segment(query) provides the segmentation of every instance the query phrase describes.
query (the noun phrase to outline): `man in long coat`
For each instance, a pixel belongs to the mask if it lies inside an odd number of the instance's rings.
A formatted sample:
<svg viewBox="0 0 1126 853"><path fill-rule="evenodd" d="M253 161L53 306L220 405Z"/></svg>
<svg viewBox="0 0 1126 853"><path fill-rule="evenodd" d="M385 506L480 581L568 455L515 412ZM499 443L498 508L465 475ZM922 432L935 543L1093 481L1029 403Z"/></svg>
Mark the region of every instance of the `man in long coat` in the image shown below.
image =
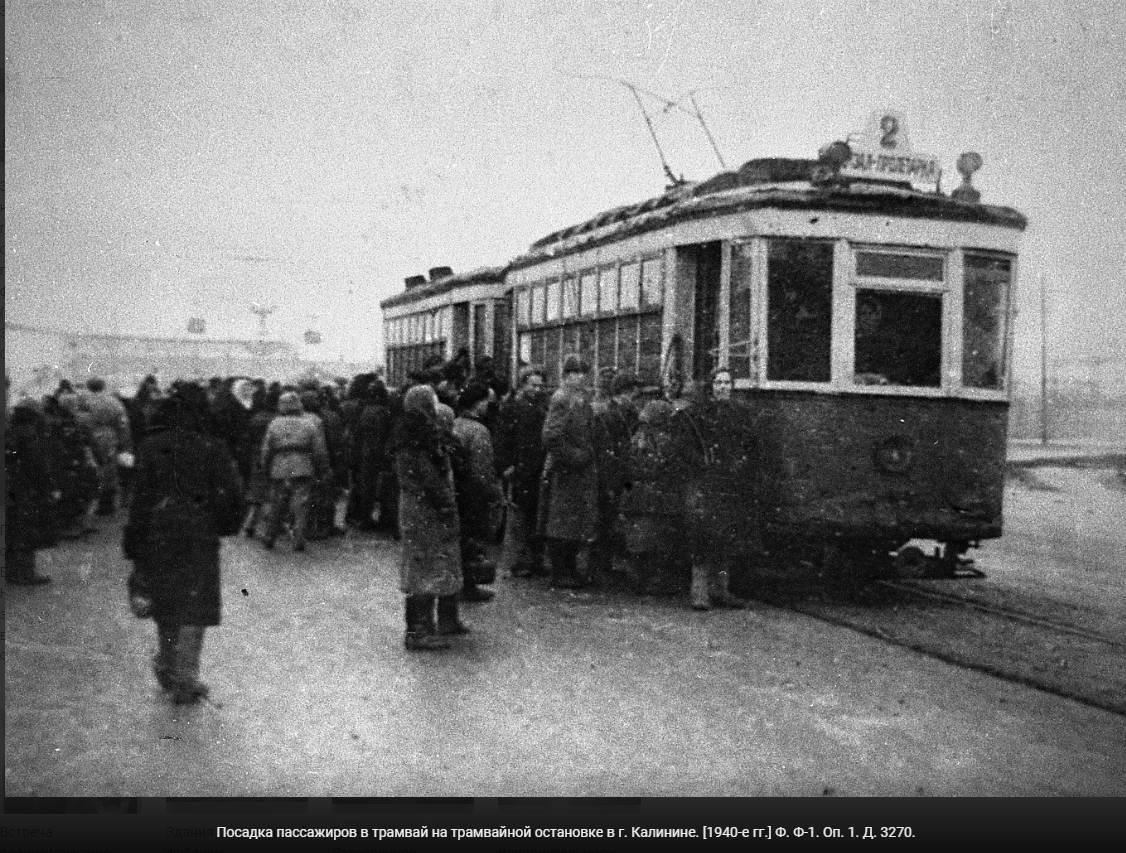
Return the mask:
<svg viewBox="0 0 1126 853"><path fill-rule="evenodd" d="M206 397L202 387L184 387L160 404L153 427L143 444L136 473L136 487L122 541L124 556L135 563L127 584L135 614L155 619L159 646L153 661L156 679L177 704L193 703L207 696L208 689L198 678L204 628L221 624L220 537L237 534L243 517L242 484L234 461L223 443L205 433Z"/></svg>
<svg viewBox="0 0 1126 853"><path fill-rule="evenodd" d="M525 367L520 374L520 383L516 391L501 404L497 420L497 434L495 445L497 467L509 485L511 506L506 531L511 540L511 551L515 553L515 562L510 568L514 577L526 577L543 572L543 542L536 530L536 523L540 481L545 458L542 435L547 408L547 399L543 388L546 378L541 367Z"/></svg>
<svg viewBox="0 0 1126 853"><path fill-rule="evenodd" d="M594 541L597 533L598 475L594 441L594 419L589 390L590 366L577 355L571 354L564 361L561 387L552 395L542 433L546 455L539 511L539 530L546 539L551 567L552 586L559 588L576 588L586 585L587 579L578 575L577 552Z"/></svg>

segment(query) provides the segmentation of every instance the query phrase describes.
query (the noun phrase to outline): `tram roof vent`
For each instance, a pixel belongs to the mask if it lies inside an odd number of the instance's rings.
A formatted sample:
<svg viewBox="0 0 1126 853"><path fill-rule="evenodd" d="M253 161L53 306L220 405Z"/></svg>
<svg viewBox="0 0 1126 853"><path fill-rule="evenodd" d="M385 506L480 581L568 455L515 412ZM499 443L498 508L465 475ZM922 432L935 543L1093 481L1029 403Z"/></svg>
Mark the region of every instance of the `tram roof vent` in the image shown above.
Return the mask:
<svg viewBox="0 0 1126 853"><path fill-rule="evenodd" d="M438 266L429 269L430 282L435 282L453 276L453 271L451 267L447 266Z"/></svg>
<svg viewBox="0 0 1126 853"><path fill-rule="evenodd" d="M410 289L427 283L427 278L423 275L412 275L404 279L404 281L406 288Z"/></svg>

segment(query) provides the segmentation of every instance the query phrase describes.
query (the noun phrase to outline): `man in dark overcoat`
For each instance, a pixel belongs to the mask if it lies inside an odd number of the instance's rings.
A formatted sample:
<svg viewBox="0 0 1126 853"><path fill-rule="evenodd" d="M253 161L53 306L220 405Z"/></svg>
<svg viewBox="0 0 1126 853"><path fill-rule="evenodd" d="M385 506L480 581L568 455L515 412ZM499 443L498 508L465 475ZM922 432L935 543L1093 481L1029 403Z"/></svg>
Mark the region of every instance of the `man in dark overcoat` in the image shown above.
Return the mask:
<svg viewBox="0 0 1126 853"><path fill-rule="evenodd" d="M598 473L594 442L594 416L590 400L589 383L590 367L579 355L571 354L564 361L561 387L552 395L542 433L546 457L541 488L538 530L546 538L551 568L552 586L559 588L576 588L586 585L587 579L578 573L577 552L594 541L597 533Z"/></svg>
<svg viewBox="0 0 1126 853"><path fill-rule="evenodd" d="M544 392L546 378L541 367L525 367L519 374L520 383L516 391L502 403L499 410L495 445L497 466L509 489L511 509L509 515L507 532L516 558L510 573L516 577L525 577L543 573L543 542L536 530L536 522L540 482L545 456L542 438L542 432L547 410L547 397Z"/></svg>
<svg viewBox="0 0 1126 853"><path fill-rule="evenodd" d="M127 585L135 614L155 619L159 647L154 659L154 672L161 687L179 704L194 703L209 693L198 677L204 628L220 624L220 537L237 534L243 517L242 484L234 461L224 443L206 434L206 394L199 386L183 386L159 406L154 423L142 445L136 473L136 489L123 535L123 555L135 564Z"/></svg>

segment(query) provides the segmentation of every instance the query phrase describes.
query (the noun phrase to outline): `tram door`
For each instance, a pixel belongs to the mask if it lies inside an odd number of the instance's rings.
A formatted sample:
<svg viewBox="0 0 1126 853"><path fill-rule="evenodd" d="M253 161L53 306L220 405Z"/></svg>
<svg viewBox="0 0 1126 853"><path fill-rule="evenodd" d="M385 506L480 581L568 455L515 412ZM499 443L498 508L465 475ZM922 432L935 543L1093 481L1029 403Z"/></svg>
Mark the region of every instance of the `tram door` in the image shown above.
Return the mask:
<svg viewBox="0 0 1126 853"><path fill-rule="evenodd" d="M720 241L677 247L679 276L684 283L694 282L691 289L693 296L693 314L692 379L706 382L717 365L719 342L718 314L722 256Z"/></svg>

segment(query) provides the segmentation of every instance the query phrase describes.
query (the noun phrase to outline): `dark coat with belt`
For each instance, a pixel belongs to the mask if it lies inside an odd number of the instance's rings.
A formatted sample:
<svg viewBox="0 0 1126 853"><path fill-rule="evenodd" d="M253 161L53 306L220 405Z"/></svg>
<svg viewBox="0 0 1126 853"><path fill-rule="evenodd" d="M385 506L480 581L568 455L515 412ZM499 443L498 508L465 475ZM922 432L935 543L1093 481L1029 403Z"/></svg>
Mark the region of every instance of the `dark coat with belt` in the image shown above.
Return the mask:
<svg viewBox="0 0 1126 853"><path fill-rule="evenodd" d="M238 532L243 513L241 482L233 459L223 443L198 431L177 426L158 430L143 441L136 470L135 491L123 537L123 554L136 565L129 581L130 594L144 593L153 600L152 618L178 624L219 625L221 614L220 577L220 537Z"/></svg>
<svg viewBox="0 0 1126 853"><path fill-rule="evenodd" d="M599 483L594 441L594 414L586 392L564 386L555 391L550 402L542 433L543 443L547 453L539 509L539 532L546 537L581 542L593 542L597 533Z"/></svg>
<svg viewBox="0 0 1126 853"><path fill-rule="evenodd" d="M44 417L32 408L20 405L12 410L7 421L5 439L6 506L5 527L5 547L7 551L33 550L54 545L56 540L55 508L52 493L57 488L48 448L47 427Z"/></svg>

